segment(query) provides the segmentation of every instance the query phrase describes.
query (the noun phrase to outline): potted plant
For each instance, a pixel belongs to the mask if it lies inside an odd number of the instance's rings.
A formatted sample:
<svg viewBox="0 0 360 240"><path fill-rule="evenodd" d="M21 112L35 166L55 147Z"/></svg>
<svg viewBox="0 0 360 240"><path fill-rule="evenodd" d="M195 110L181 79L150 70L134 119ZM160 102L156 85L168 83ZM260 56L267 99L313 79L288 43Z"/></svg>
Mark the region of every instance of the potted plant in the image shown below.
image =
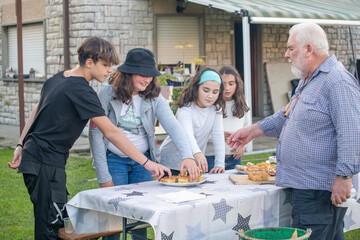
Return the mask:
<svg viewBox="0 0 360 240"><path fill-rule="evenodd" d="M35 72L34 68L30 68L29 73L29 77L31 78L35 78Z"/></svg>
<svg viewBox="0 0 360 240"><path fill-rule="evenodd" d="M195 74L198 70L199 70L201 66L203 66L207 65L207 64L206 60L205 62L206 56L200 56L202 57L192 59L191 61L192 67L191 71L193 72L191 72L194 76Z"/></svg>

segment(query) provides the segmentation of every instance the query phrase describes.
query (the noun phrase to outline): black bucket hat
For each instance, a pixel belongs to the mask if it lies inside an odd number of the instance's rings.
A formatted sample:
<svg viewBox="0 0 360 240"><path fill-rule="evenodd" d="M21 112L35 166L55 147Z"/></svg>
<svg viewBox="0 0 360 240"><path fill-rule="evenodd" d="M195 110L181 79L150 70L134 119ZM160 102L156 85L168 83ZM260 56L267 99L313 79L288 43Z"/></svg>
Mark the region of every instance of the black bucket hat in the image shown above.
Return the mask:
<svg viewBox="0 0 360 240"><path fill-rule="evenodd" d="M156 64L156 60L153 53L150 50L142 48L134 48L129 51L126 57L124 64L123 64L117 68L120 72L131 74L137 74L142 76L151 77L158 76L162 74L158 71Z"/></svg>

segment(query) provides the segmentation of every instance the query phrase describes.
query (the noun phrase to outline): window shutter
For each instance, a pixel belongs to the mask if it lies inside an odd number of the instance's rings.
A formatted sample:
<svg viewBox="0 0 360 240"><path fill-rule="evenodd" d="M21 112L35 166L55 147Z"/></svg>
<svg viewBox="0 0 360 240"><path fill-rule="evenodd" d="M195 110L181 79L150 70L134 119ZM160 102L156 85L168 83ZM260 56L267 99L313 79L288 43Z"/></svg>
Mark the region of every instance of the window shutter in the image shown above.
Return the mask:
<svg viewBox="0 0 360 240"><path fill-rule="evenodd" d="M158 64L176 64L180 61L182 62L189 63L193 58L198 57L200 53L199 48L199 22L198 17L166 17L161 16L157 18L157 44ZM175 48L176 45L180 45L185 43L192 45L192 47Z"/></svg>
<svg viewBox="0 0 360 240"><path fill-rule="evenodd" d="M45 67L44 58L44 38L43 23L23 25L23 70L24 75L29 73L30 68L34 68L37 74L44 74L44 65ZM18 72L17 37L17 30L16 26L14 27L9 27L8 30L9 64L14 70L14 71Z"/></svg>

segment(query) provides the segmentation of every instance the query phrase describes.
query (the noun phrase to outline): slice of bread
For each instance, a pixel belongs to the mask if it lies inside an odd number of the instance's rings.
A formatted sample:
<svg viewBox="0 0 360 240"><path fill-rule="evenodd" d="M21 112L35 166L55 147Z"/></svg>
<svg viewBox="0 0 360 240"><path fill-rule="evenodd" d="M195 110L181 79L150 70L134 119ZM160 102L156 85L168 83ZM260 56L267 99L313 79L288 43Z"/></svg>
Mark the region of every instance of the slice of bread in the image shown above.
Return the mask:
<svg viewBox="0 0 360 240"><path fill-rule="evenodd" d="M265 181L269 180L269 174L268 174L265 172L252 172L248 174L248 178L253 181Z"/></svg>

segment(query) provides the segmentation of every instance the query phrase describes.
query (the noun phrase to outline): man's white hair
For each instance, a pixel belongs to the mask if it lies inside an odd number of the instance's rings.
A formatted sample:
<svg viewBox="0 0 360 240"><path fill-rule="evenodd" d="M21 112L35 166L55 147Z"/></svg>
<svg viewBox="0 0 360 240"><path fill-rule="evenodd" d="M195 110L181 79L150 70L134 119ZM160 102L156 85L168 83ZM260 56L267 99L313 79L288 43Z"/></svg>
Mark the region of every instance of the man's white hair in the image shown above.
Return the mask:
<svg viewBox="0 0 360 240"><path fill-rule="evenodd" d="M317 24L312 22L305 22L307 23L302 23L294 25L289 31L289 35L296 34L296 42L302 46L304 46L309 43L313 44L315 54L321 56L325 55L329 55L329 46L326 34L324 30Z"/></svg>

